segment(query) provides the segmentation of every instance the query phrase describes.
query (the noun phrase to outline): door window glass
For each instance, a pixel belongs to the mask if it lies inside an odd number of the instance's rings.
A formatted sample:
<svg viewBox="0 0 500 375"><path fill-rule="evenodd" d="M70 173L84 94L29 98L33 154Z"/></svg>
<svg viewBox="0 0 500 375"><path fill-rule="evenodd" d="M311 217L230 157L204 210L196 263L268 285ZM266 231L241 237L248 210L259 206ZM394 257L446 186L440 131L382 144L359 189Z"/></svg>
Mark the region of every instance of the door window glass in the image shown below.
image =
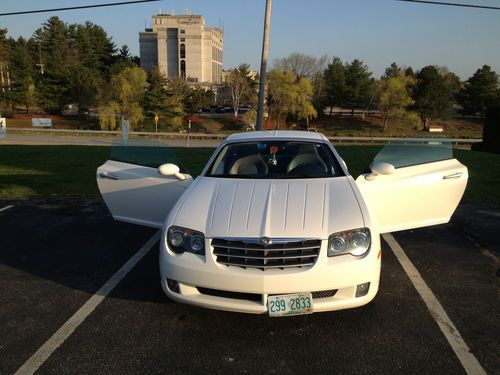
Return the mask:
<svg viewBox="0 0 500 375"><path fill-rule="evenodd" d="M383 162L391 164L396 168L411 166L435 162L454 158L453 155L452 143L450 139L442 138L411 138L407 139L401 139L392 141L384 146L374 159L374 163Z"/></svg>
<svg viewBox="0 0 500 375"><path fill-rule="evenodd" d="M179 166L181 173L188 173L188 172L173 152L170 147L163 143L158 141L132 140L125 141L127 142L119 141L113 142L111 150L111 160L132 164L156 168L165 163L172 163Z"/></svg>

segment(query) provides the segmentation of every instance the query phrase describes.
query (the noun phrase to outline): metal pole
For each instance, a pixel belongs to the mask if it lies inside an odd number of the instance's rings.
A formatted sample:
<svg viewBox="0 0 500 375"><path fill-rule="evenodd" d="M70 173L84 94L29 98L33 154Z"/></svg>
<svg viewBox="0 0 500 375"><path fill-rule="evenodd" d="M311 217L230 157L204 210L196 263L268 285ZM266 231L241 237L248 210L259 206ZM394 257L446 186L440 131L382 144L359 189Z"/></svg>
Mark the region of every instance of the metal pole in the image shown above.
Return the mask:
<svg viewBox="0 0 500 375"><path fill-rule="evenodd" d="M262 130L263 114L263 110L265 94L265 87L267 64L269 44L269 36L270 22L271 12L272 0L266 0L266 9L264 27L263 46L262 51L261 64L260 77L259 92L258 105L256 127L256 131Z"/></svg>

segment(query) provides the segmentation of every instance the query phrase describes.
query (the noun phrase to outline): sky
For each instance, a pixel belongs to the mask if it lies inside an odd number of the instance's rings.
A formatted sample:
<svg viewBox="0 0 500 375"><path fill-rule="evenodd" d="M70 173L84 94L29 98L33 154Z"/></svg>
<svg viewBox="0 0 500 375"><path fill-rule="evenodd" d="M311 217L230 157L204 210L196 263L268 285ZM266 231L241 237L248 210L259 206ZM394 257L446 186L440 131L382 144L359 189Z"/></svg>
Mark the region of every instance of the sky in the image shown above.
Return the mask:
<svg viewBox="0 0 500 375"><path fill-rule="evenodd" d="M351 61L356 58L363 60L378 78L393 61L402 66L411 66L416 70L427 65L446 66L465 80L484 64L489 65L500 74L500 11L405 3L392 0L273 0L269 56L271 64L274 59L296 52L318 56L339 57L344 61ZM83 10L0 17L0 28L7 28L10 36L16 38L20 36L28 37L50 16L56 15L69 24L90 21L103 27L118 47L126 43L133 54L139 55L138 33L151 24L151 17L160 10L164 13L172 11L176 14L183 14L187 8L194 14L204 15L206 26L224 26L224 68L229 69L248 62L254 70L260 69L265 0L183 0L171 1L163 0L159 2ZM119 0L1 0L0 13L27 10L114 2ZM453 0L461 3L500 6L500 0Z"/></svg>

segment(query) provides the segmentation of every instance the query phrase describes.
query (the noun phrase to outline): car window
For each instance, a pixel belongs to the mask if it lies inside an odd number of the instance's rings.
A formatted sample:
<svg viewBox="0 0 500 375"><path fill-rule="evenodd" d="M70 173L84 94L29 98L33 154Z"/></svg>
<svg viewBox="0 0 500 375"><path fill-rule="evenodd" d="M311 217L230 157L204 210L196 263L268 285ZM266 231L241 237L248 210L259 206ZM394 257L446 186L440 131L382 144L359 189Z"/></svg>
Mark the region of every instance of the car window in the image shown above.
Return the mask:
<svg viewBox="0 0 500 375"><path fill-rule="evenodd" d="M172 163L179 166L181 173L189 173L187 171L173 152L170 147L164 143L157 141L133 140L128 140L126 141L117 141L113 142L111 150L111 160L148 167L157 168L161 165L167 163Z"/></svg>
<svg viewBox="0 0 500 375"><path fill-rule="evenodd" d="M410 139L396 140L392 141L384 146L374 159L374 163L381 162L391 163L395 168L398 168L434 162L453 158L453 154L452 143L450 139L442 138L408 138Z"/></svg>
<svg viewBox="0 0 500 375"><path fill-rule="evenodd" d="M283 179L335 177L344 175L337 160L328 145L321 143L289 141L263 141L261 142L247 142L228 144L221 149L215 158L206 175L210 177L237 178Z"/></svg>

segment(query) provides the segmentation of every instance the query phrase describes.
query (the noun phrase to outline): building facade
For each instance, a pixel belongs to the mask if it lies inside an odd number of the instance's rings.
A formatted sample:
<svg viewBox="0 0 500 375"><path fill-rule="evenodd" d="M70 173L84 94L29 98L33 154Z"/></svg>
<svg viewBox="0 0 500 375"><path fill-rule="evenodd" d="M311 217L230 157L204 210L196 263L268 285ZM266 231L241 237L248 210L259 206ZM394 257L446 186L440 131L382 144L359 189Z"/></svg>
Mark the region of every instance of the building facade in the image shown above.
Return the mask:
<svg viewBox="0 0 500 375"><path fill-rule="evenodd" d="M141 67L148 71L157 66L167 78L180 77L191 83L206 83L217 84L222 82L223 53L223 31L219 28L206 28L203 15L191 15L187 11L185 15L159 14L152 17L152 27L139 34Z"/></svg>

